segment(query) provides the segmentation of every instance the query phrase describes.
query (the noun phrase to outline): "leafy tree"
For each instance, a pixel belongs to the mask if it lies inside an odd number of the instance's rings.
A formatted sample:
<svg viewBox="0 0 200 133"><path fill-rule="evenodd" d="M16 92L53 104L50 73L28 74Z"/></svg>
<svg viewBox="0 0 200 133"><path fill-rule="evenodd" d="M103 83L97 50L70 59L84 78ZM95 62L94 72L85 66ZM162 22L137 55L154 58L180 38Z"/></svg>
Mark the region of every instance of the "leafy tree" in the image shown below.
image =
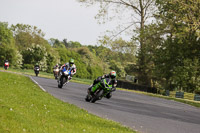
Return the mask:
<svg viewBox="0 0 200 133"><path fill-rule="evenodd" d="M155 1L156 0L105 0L101 1L97 0L78 0L81 2L89 4L87 5L92 5L96 3L98 3L100 8L99 12L96 16L97 19L102 20L103 20L104 23L107 17L109 20L113 20L113 18L118 18L121 20L126 20L130 22L125 22L129 25L127 25L123 23L122 25L123 25L121 29L118 33L113 35L110 39L111 40L115 37L128 29L130 29L136 32L132 33L134 32L131 33L134 39L138 41L140 46L139 51L138 61L139 69L138 68L139 74L139 82L142 84L148 84L148 79L145 68L147 64L146 65L146 60L145 41L143 36L145 27L147 20L148 19L152 17L152 12L153 14L156 8L154 5ZM113 14L113 16L111 15L109 14ZM134 25L134 28L130 28L133 27Z"/></svg>
<svg viewBox="0 0 200 133"><path fill-rule="evenodd" d="M16 49L15 45L14 44L15 40L14 42L13 34L9 27L8 28L8 23L2 22L0 22L0 65L3 65L4 64L4 60L9 60L11 66L20 67L21 65L22 59L20 54Z"/></svg>
<svg viewBox="0 0 200 133"><path fill-rule="evenodd" d="M75 41L76 42L70 41L67 43L67 48L78 48L82 46L79 42Z"/></svg>
<svg viewBox="0 0 200 133"><path fill-rule="evenodd" d="M16 44L17 47L21 50L26 49L26 48L31 46L32 43L43 45L47 45L45 44L48 43L43 37L44 37L44 33L39 29L35 26L28 25L22 24L15 24L17 25L12 25L11 28L13 32Z"/></svg>
<svg viewBox="0 0 200 133"><path fill-rule="evenodd" d="M0 22L0 44L2 44L13 45L14 43L13 35L12 31L8 28L8 23L2 22Z"/></svg>
<svg viewBox="0 0 200 133"><path fill-rule="evenodd" d="M51 38L50 37L50 42L49 42L53 48L65 48L65 45L57 39Z"/></svg>
<svg viewBox="0 0 200 133"><path fill-rule="evenodd" d="M90 76L88 77L91 79L95 79L100 76L104 74L103 73L102 69L98 66L93 66L89 65L88 67L87 65L87 71L88 71Z"/></svg>
<svg viewBox="0 0 200 133"><path fill-rule="evenodd" d="M17 50L14 57L14 61L13 64L12 64L14 68L22 68L23 62L23 58L20 52L18 51Z"/></svg>
<svg viewBox="0 0 200 133"><path fill-rule="evenodd" d="M156 0L156 2L159 8L160 13L159 16L162 20L164 22L169 24L169 29L174 29L174 31L185 32L191 32L189 33L195 32L199 35L200 28L199 30L200 24L199 20L200 16L200 10L199 12L200 5L200 1L198 0L173 0L175 1L167 0ZM174 10L175 9L177 10ZM183 34L182 35L183 37Z"/></svg>
<svg viewBox="0 0 200 133"><path fill-rule="evenodd" d="M183 89L186 91L192 91L199 88L198 82L199 78L199 53L196 51L199 51L200 40L199 39L199 20L199 7L200 1L184 0L173 0L175 1L167 0L156 0L159 8L159 14L157 14L159 28L158 32L163 32L164 34L159 36L163 41L156 47L159 48L153 52L155 52L154 57L155 69L154 71L160 81L164 81L164 88L169 89L175 89L173 88Z"/></svg>
<svg viewBox="0 0 200 133"><path fill-rule="evenodd" d="M41 67L41 70L45 71L47 68L46 59L47 61L47 52L45 47L38 44L33 44L35 43L31 44L31 47L24 50L22 52L23 57L24 61L23 63L25 64L29 64L33 66L37 63L39 63Z"/></svg>
<svg viewBox="0 0 200 133"><path fill-rule="evenodd" d="M9 47L11 46L4 44L0 44L0 65L3 66L4 64L4 60L8 60L10 62L10 66L12 66L15 62L15 60L16 50L12 48Z"/></svg>

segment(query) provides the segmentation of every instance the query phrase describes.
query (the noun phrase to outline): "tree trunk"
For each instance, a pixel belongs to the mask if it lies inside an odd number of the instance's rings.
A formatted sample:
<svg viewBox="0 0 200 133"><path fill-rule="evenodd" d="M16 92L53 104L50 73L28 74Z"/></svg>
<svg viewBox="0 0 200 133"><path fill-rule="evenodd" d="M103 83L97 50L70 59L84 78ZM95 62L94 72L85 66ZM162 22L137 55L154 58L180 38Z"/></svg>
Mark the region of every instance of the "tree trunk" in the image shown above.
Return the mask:
<svg viewBox="0 0 200 133"><path fill-rule="evenodd" d="M145 21L144 10L145 10L143 6L142 0L139 0L140 4L141 17L140 28L140 48L138 64L139 66L139 74L138 76L139 80L139 84L141 84L151 86L151 79L149 79L148 74L146 72L146 63L145 58L146 54L145 45L145 41L143 36L145 25L144 26Z"/></svg>

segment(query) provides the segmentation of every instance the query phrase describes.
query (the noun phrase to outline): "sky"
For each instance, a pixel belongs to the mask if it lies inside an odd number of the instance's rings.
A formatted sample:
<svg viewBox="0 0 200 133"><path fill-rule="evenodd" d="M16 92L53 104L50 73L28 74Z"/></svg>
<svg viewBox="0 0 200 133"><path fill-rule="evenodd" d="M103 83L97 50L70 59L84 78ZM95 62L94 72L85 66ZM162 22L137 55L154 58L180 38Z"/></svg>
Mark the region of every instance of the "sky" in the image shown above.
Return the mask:
<svg viewBox="0 0 200 133"><path fill-rule="evenodd" d="M0 22L8 22L9 25L13 24L16 25L17 23L24 24L28 24L33 26L37 26L40 29L45 33L45 39L55 38L61 41L65 38L69 41L77 41L84 45L96 45L99 36L103 36L106 30L115 28L114 24L110 23L103 25L99 25L95 19L95 15L97 14L98 8L94 6L90 7L85 6L75 0L0 0Z"/></svg>

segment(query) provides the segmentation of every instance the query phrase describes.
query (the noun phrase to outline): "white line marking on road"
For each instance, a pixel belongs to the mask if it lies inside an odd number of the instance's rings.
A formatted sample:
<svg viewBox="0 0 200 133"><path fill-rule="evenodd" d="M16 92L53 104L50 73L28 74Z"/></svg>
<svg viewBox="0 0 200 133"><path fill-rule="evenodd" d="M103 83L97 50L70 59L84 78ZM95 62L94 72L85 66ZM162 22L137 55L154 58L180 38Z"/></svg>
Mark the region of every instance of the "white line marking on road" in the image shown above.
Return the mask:
<svg viewBox="0 0 200 133"><path fill-rule="evenodd" d="M30 76L28 77L36 84L45 92L47 91L41 86Z"/></svg>

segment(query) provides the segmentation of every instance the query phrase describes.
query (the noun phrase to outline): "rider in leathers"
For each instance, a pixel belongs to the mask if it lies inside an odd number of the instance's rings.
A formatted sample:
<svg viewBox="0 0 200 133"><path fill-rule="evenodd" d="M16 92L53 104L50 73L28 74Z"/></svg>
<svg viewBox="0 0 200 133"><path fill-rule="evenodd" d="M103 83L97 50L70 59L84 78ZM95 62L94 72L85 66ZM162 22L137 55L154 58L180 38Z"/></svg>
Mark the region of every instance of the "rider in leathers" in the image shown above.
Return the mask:
<svg viewBox="0 0 200 133"><path fill-rule="evenodd" d="M73 75L76 73L76 65L74 63L74 59L70 59L69 62L66 63L60 67L60 70L62 70L64 66L65 67L71 69L71 74L69 78L69 80L71 80ZM58 82L60 79L61 75L59 75Z"/></svg>
<svg viewBox="0 0 200 133"><path fill-rule="evenodd" d="M101 81L101 79L107 78L111 78L111 83L112 81L111 85L112 83L112 91L106 95L106 98L109 98L107 99L111 98L112 94L113 93L111 92L116 90L117 83L116 76L116 72L114 71L112 71L108 74L104 74L106 75L101 76L94 80L92 85L88 88L88 93L91 94L92 94L91 90L94 85Z"/></svg>

